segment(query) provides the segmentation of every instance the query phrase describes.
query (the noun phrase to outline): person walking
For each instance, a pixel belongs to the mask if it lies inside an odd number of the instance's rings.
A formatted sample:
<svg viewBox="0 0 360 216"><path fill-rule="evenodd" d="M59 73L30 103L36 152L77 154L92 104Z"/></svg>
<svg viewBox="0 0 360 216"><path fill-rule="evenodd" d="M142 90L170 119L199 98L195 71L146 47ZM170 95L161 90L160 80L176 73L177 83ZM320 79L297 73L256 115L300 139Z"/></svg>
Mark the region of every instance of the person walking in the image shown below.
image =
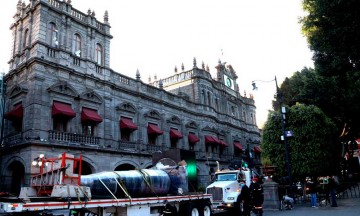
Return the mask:
<svg viewBox="0 0 360 216"><path fill-rule="evenodd" d="M322 184L322 190L325 194L325 205L326 207L329 203L329 206L331 202L330 201L330 195L329 182L328 182L330 177L328 176L326 177L324 177L321 186Z"/></svg>
<svg viewBox="0 0 360 216"><path fill-rule="evenodd" d="M335 181L333 176L332 175L329 179L329 181L328 185L330 193L331 201L331 207L338 207L336 199L336 193L337 183Z"/></svg>
<svg viewBox="0 0 360 216"><path fill-rule="evenodd" d="M250 202L250 191L249 187L245 184L245 180L240 180L239 183L241 188L240 197L239 195L240 202L238 203L242 202L243 204L243 215L246 216L250 216L250 209L251 211Z"/></svg>
<svg viewBox="0 0 360 216"><path fill-rule="evenodd" d="M252 183L251 183L249 188L250 190L251 206L255 208L253 209L256 210L258 215L262 215L262 205L264 201L264 199L263 188L261 184L259 184L257 176L252 179Z"/></svg>
<svg viewBox="0 0 360 216"><path fill-rule="evenodd" d="M315 181L310 178L307 182L308 193L310 193L311 197L311 205L313 208L317 208L317 186Z"/></svg>

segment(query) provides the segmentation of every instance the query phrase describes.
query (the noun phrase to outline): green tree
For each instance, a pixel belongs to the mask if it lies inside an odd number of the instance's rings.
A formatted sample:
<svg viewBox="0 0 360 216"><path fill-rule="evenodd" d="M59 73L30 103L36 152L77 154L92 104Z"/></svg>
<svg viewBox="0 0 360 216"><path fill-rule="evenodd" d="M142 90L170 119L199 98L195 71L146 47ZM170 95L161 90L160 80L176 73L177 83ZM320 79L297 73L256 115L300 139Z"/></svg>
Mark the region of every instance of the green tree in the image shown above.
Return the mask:
<svg viewBox="0 0 360 216"><path fill-rule="evenodd" d="M314 52L313 56L316 76L315 74L316 85L313 86L309 85L307 90L305 85L300 92L314 93L312 101L299 95L297 97L299 102L303 102L307 104L314 104L323 110L328 116L334 120L338 127L338 131L342 131L345 124L349 130L347 139L350 140L360 136L360 115L357 114L360 107L360 73L359 69L360 57L360 0L303 0L303 7L307 15L300 20L304 34L307 38L310 48ZM304 82L312 83L311 79Z"/></svg>
<svg viewBox="0 0 360 216"><path fill-rule="evenodd" d="M337 79L333 77L325 77L318 74L314 69L309 68L305 68L299 72L295 72L292 77L285 79L281 86L279 91L282 92L282 97L283 103L289 106L295 105L296 103L300 103L308 105L315 105L325 112L327 116L331 118L337 126L338 130L336 133L340 134L343 129L344 124L346 118L344 115L345 111L343 99L345 98L341 92L343 91L338 84ZM277 103L277 101L273 101L274 108Z"/></svg>
<svg viewBox="0 0 360 216"><path fill-rule="evenodd" d="M290 158L292 169L292 176L294 180L299 179L308 175L328 175L337 173L339 165L336 154L337 150L337 140L335 135L336 126L317 106L310 105L297 104L287 108L286 115L286 129L293 131L294 136L287 139L289 148ZM281 119L280 112L269 112L267 121L263 129L263 136L262 145L263 151L262 156L270 159L273 165L277 166L276 174L280 176L287 176L287 167L285 161L285 150L284 141L281 140L282 130Z"/></svg>

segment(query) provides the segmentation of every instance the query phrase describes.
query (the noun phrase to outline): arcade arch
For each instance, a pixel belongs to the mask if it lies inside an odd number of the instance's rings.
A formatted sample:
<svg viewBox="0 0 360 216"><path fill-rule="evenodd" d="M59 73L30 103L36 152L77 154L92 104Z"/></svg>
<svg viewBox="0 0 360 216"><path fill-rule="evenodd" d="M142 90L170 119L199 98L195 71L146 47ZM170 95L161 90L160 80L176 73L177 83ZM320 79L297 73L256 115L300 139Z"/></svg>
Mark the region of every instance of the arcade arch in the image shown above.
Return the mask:
<svg viewBox="0 0 360 216"><path fill-rule="evenodd" d="M23 164L19 161L14 161L10 163L6 170L7 174L5 177L5 182L8 183L8 189L10 193L15 195L19 195L21 188L24 185L25 181L25 168Z"/></svg>

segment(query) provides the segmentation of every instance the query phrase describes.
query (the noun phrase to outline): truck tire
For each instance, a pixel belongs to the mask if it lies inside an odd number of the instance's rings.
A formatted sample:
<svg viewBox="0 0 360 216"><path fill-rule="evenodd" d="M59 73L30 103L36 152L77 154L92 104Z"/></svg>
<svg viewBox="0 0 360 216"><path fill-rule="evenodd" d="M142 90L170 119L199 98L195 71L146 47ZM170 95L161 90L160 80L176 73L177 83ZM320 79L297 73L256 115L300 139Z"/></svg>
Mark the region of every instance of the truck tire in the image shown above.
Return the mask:
<svg viewBox="0 0 360 216"><path fill-rule="evenodd" d="M181 211L181 214L179 215L186 216L200 216L200 214L198 206L194 204L188 203L186 204L188 205L183 205L183 207L182 205L183 209L179 211Z"/></svg>
<svg viewBox="0 0 360 216"><path fill-rule="evenodd" d="M244 212L244 208L243 203L240 197L240 195L237 199L236 203L234 205L234 213L238 215L242 215Z"/></svg>
<svg viewBox="0 0 360 216"><path fill-rule="evenodd" d="M195 205L191 205L190 209L188 210L190 210L189 213L190 213L189 216L200 216L199 210Z"/></svg>
<svg viewBox="0 0 360 216"><path fill-rule="evenodd" d="M205 204L202 209L201 214L202 212L201 216L211 216L211 208L209 204Z"/></svg>

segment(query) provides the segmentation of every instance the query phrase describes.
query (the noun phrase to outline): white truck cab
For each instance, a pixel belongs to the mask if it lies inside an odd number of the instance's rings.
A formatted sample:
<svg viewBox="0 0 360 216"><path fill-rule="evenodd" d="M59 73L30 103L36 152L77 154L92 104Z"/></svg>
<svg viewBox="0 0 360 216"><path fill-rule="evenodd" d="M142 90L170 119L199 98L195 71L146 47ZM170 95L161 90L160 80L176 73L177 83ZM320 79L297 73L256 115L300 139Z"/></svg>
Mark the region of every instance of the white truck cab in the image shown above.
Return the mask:
<svg viewBox="0 0 360 216"><path fill-rule="evenodd" d="M215 172L214 182L208 186L207 185L206 192L208 194L212 194L213 201L212 206L213 204L213 209L232 209L238 206L240 200L238 199L241 192L241 188L239 184L239 180L245 180L246 185L249 186L251 182L251 178L250 171L246 168L235 170L228 170L228 169Z"/></svg>

